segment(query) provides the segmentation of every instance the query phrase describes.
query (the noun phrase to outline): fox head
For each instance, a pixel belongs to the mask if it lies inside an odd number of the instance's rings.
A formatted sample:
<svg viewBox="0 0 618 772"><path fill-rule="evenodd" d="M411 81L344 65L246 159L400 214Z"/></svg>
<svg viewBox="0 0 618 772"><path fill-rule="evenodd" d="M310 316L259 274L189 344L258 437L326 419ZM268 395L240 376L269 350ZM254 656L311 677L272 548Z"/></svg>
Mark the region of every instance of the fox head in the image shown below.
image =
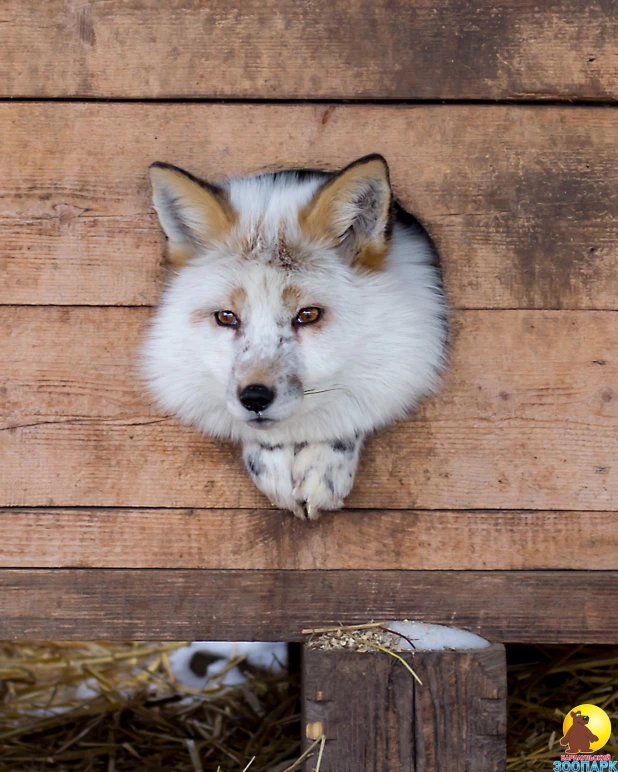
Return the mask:
<svg viewBox="0 0 618 772"><path fill-rule="evenodd" d="M393 198L386 161L376 154L358 160L337 174L282 172L213 185L171 165L156 162L150 169L154 206L168 241L168 256L174 271L152 325L145 348L144 372L160 404L209 434L244 439L262 431L274 439L309 439L328 431L332 437L370 429L405 412L416 390L423 391L435 377L438 342L429 343L434 352L411 373L409 358L397 354L408 338L413 359L422 337L423 291L438 308L439 280L417 262L419 303L413 309L398 279L387 269L397 236L393 231ZM430 247L421 239L418 247L426 258ZM427 331L441 327L434 315Z"/></svg>

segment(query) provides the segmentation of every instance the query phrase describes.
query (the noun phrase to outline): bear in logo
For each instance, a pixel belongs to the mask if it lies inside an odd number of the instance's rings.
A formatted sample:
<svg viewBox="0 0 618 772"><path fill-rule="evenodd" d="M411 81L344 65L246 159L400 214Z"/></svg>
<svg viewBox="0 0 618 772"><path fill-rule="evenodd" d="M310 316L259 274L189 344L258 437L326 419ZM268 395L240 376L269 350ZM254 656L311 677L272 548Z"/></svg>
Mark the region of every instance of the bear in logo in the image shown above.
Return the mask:
<svg viewBox="0 0 618 772"><path fill-rule="evenodd" d="M590 753L590 744L600 739L585 725L589 722L589 717L581 714L581 711L572 711L573 724L564 736L560 740L560 745L567 746L567 752L571 754L581 754Z"/></svg>

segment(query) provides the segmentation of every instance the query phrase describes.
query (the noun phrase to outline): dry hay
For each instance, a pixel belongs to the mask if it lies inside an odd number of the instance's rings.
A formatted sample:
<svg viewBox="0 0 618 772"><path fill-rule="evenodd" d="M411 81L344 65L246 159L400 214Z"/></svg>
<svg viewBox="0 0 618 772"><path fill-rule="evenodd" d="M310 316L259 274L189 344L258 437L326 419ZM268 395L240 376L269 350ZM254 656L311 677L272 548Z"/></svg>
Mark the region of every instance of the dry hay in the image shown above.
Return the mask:
<svg viewBox="0 0 618 772"><path fill-rule="evenodd" d="M212 687L199 692L181 685L171 674L167 654L185 643L159 643L5 642L0 644L0 771L36 772L47 769L114 772L170 769L176 772L278 772L299 770L299 683L296 675L249 672L249 683L232 688ZM548 646L509 647L509 686L508 771L515 772L550 769L550 761L559 758L562 722L568 710L581 703L595 703L609 714L614 730L618 724L618 650L604 647ZM618 755L615 734L602 752ZM375 643L369 633L365 642Z"/></svg>
<svg viewBox="0 0 618 772"><path fill-rule="evenodd" d="M618 755L618 746L615 733L618 726L618 649L609 647L577 646L507 646L509 662L508 735L508 754L507 771L516 772L552 769L551 761L558 759L564 750L559 744L562 733L563 721L569 710L580 704L594 704L608 713L613 729L609 742L599 753Z"/></svg>
<svg viewBox="0 0 618 772"><path fill-rule="evenodd" d="M214 687L199 691L184 687L172 676L167 654L184 643L85 643L80 642L4 643L0 643L0 682L2 686L0 710L0 770L39 771L43 769L118 772L125 770L173 770L177 772L242 772L280 772L291 768L299 753L298 684L286 673L248 672L249 683L233 688Z"/></svg>

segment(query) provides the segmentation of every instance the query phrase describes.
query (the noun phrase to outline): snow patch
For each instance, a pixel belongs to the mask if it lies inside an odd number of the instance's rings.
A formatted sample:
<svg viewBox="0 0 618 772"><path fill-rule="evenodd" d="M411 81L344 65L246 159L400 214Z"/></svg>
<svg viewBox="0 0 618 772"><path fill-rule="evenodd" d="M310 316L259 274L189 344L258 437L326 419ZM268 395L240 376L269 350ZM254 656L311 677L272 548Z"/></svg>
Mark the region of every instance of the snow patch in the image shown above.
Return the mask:
<svg viewBox="0 0 618 772"><path fill-rule="evenodd" d="M387 623L385 627L402 635L397 644L398 649L408 649L416 651L473 650L485 648L491 645L489 641L471 632L454 627L403 620ZM405 639L409 638L413 645Z"/></svg>
<svg viewBox="0 0 618 772"><path fill-rule="evenodd" d="M175 678L185 686L195 689L203 689L209 684L213 686L233 686L245 683L247 679L238 666L226 670L229 662L242 657L248 665L273 672L278 672L288 667L287 644L283 643L248 642L196 641L172 652L168 656L171 670ZM199 653L214 659L207 665L203 675L199 675L190 667L193 657Z"/></svg>

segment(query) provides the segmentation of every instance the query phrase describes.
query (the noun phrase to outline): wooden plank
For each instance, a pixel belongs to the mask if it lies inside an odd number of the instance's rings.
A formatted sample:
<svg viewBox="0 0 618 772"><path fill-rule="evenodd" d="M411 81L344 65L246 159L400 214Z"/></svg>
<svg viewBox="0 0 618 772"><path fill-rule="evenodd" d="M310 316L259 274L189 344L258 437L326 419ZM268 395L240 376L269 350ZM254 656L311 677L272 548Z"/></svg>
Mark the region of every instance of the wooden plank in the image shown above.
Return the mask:
<svg viewBox="0 0 618 772"><path fill-rule="evenodd" d="M488 772L503 772L506 768L507 689L506 670L506 653L503 646L493 645L489 648L472 652L421 652L417 655L405 655L423 681L422 687L415 684L416 769L435 772L459 768L464 757L469 770Z"/></svg>
<svg viewBox="0 0 618 772"><path fill-rule="evenodd" d="M388 772L414 770L432 772L463 769L461 760L466 759L465 768L477 772L502 772L506 767L506 658L504 645L494 644L488 648L472 651L422 651L400 654L422 681L420 686L397 659L382 652L360 652L352 650L324 650L306 646L303 651L302 681L303 685L303 745L306 750L317 736L326 736L319 772ZM306 766L307 772L316 772L316 752Z"/></svg>
<svg viewBox="0 0 618 772"><path fill-rule="evenodd" d="M372 2L352 0L343 7L326 0L244 0L241 6L222 0L199 3L188 0L162 4L130 0L77 3L48 0L43 10L35 0L3 0L0 70L1 96L18 97L104 97L137 98L188 97L294 99L336 98L353 99L615 99L618 95L616 72L618 27L616 3L605 0L563 0L559 3L524 3L519 0L481 0L472 4L462 0Z"/></svg>
<svg viewBox="0 0 618 772"><path fill-rule="evenodd" d="M434 623L452 624L477 633L495 642L618 643L618 618L615 613L618 572L553 571L539 572L299 571L241 571L159 570L1 569L0 574L0 639L26 638L30 639L225 640L303 640L302 629L405 618Z"/></svg>
<svg viewBox="0 0 618 772"><path fill-rule="evenodd" d="M618 570L618 514L614 512L436 511L347 511L323 518L319 523L303 523L286 513L264 510L70 509L0 509L0 568L151 568L353 570L524 570L541 569Z"/></svg>
<svg viewBox="0 0 618 772"><path fill-rule="evenodd" d="M609 312L467 311L454 315L451 363L441 395L425 404L409 421L378 433L368 444L349 504L351 508L408 509L517 509L617 511L618 507L617 425L618 402L616 398L618 314ZM0 488L0 506L73 506L262 508L268 504L247 479L234 445L216 444L157 412L148 402L133 371L140 334L149 312L145 308L0 308L0 354L4 412L0 451L4 460Z"/></svg>
<svg viewBox="0 0 618 772"><path fill-rule="evenodd" d="M396 195L429 227L442 256L451 305L463 308L617 308L618 258L616 223L618 216L618 125L616 108L465 106L393 107L377 106L9 103L0 105L0 143L5 150L0 206L3 241L0 256L0 299L2 303L148 305L156 303L160 285L163 240L151 208L146 169L153 160L167 160L214 179L276 167L337 168L366 153L380 151L389 159Z"/></svg>

